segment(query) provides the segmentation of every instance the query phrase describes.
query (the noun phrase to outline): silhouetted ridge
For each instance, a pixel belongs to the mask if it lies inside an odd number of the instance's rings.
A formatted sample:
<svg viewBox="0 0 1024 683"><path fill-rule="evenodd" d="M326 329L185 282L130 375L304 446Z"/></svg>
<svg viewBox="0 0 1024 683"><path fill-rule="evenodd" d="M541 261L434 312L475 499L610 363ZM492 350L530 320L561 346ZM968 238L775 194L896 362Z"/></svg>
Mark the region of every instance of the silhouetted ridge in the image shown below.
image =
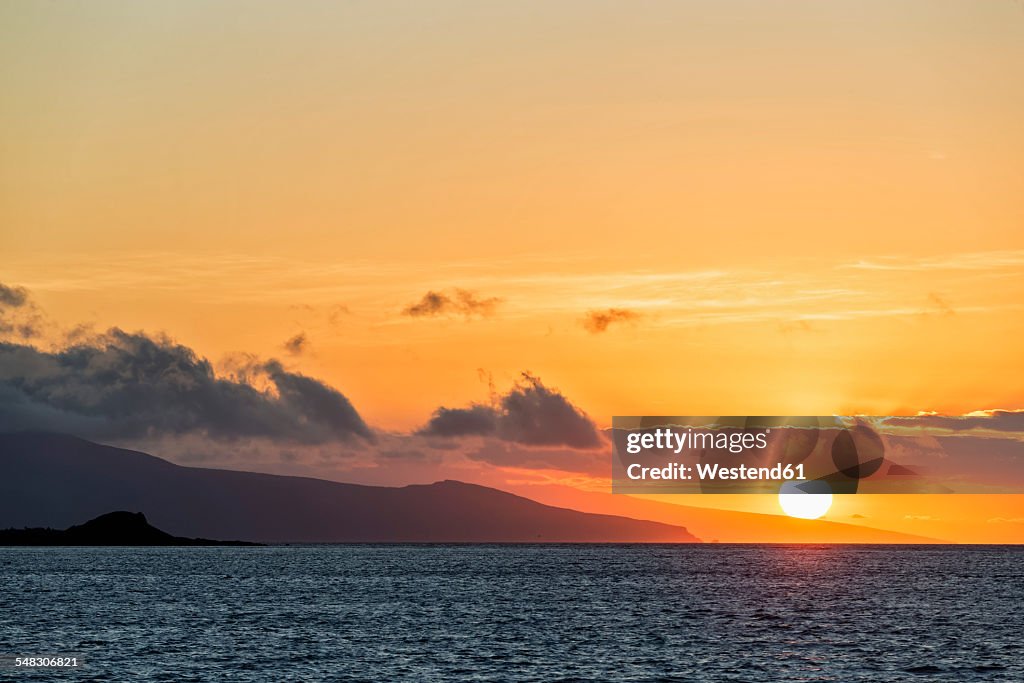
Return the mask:
<svg viewBox="0 0 1024 683"><path fill-rule="evenodd" d="M96 444L64 435L32 433L0 434L0 526L63 528L114 510L144 510L155 526L179 537L242 538L263 542L599 542L654 543L697 542L684 527L611 515L592 514L546 505L496 489L449 480L432 484L400 487L363 486L308 478L178 466L150 455Z"/></svg>

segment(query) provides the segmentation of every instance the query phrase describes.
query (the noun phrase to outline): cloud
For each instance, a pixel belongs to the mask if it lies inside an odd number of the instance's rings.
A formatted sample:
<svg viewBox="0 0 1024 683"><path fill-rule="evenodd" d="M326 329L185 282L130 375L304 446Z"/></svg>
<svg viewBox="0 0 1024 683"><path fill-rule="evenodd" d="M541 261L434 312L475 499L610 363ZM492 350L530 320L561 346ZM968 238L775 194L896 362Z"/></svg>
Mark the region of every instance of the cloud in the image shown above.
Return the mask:
<svg viewBox="0 0 1024 683"><path fill-rule="evenodd" d="M343 393L317 379L293 371L280 361L240 352L223 359L215 366L192 349L165 336L114 329L99 333L88 324L64 331L46 323L48 346L13 335L0 336L0 432L31 430L54 431L141 450L185 464L235 468L372 483L407 483L447 477L502 481L502 469L604 473L606 465L605 441L587 416L559 392L527 373L506 393L495 392L489 375L481 370L481 379L487 382L494 402L436 411L426 427L415 433L371 430ZM0 314L41 314L26 290L7 286L1 291ZM471 293L457 290L441 295L455 314L471 316L496 304ZM308 332L300 331L284 343L284 350L297 354L309 351Z"/></svg>
<svg viewBox="0 0 1024 683"><path fill-rule="evenodd" d="M420 433L432 436L452 437L476 435L482 436L495 434L498 430L499 412L490 406L476 404L468 408L452 409L441 407L436 410L428 424Z"/></svg>
<svg viewBox="0 0 1024 683"><path fill-rule="evenodd" d="M28 290L18 286L10 286L0 283L0 336L5 337L11 335L25 339L38 336L43 318L30 298Z"/></svg>
<svg viewBox="0 0 1024 683"><path fill-rule="evenodd" d="M496 297L488 298L479 298L476 293L468 290L457 288L448 292L442 292L428 291L419 302L410 305L403 309L403 315L414 317L433 317L455 315L461 315L467 318L477 315L486 317L492 314L497 306L502 300Z"/></svg>
<svg viewBox="0 0 1024 683"><path fill-rule="evenodd" d="M890 256L871 261L858 261L840 267L862 270L916 271L951 270L978 270L985 271L1003 268L1017 268L1024 263L1024 250L1007 250L999 251L960 253L942 257L913 259Z"/></svg>
<svg viewBox="0 0 1024 683"><path fill-rule="evenodd" d="M17 308L25 305L28 301L28 292L25 288L16 286L12 287L0 283L0 308L6 307Z"/></svg>
<svg viewBox="0 0 1024 683"><path fill-rule="evenodd" d="M264 438L304 444L374 438L371 431L345 396L318 380L286 370L278 361L251 361L244 376L226 377L216 375L210 363L189 348L162 337L154 338L141 333L129 333L116 329L55 351L45 351L27 344L0 343L0 431L35 429L73 433L88 438L125 439L197 434L216 440ZM247 379L255 377L265 381L266 389L259 389Z"/></svg>
<svg viewBox="0 0 1024 683"><path fill-rule="evenodd" d="M284 342L283 347L288 354L295 356L302 355L308 348L309 343L307 335L303 332L299 332Z"/></svg>
<svg viewBox="0 0 1024 683"><path fill-rule="evenodd" d="M495 436L505 441L532 446L563 446L582 449L597 448L605 444L590 418L558 391L545 386L540 379L528 373L523 373L520 381L506 394L497 398L495 405L474 404L466 408L437 408L429 422L417 433L428 436L452 437L469 436Z"/></svg>
<svg viewBox="0 0 1024 683"><path fill-rule="evenodd" d="M634 322L641 317L639 313L629 309L612 308L601 310L593 310L588 312L582 323L584 328L589 332L593 334L597 334L605 332L613 324Z"/></svg>
<svg viewBox="0 0 1024 683"><path fill-rule="evenodd" d="M1024 432L1024 410L1009 410L994 409L977 411L960 416L949 416L933 414L921 414L914 416L884 418L885 427L900 427L936 430L946 430L950 432L964 432L977 429L998 432Z"/></svg>

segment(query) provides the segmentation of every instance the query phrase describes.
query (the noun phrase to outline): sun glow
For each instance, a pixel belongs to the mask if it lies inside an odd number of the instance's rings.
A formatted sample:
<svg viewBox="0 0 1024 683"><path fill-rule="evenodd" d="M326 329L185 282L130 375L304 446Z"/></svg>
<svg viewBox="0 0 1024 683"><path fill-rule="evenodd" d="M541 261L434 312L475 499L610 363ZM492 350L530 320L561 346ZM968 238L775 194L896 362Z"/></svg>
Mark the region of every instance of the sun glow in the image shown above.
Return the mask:
<svg viewBox="0 0 1024 683"><path fill-rule="evenodd" d="M833 495L829 493L814 494L804 493L779 493L779 505L788 516L805 519L818 519L827 513L833 503Z"/></svg>

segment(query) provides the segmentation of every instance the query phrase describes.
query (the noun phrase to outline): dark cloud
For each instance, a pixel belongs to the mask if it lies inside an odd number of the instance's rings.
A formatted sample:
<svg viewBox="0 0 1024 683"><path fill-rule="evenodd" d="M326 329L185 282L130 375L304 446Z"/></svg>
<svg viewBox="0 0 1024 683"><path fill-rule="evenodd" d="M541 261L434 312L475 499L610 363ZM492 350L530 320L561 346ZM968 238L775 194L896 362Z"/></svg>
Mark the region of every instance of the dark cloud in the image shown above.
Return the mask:
<svg viewBox="0 0 1024 683"><path fill-rule="evenodd" d="M403 311L403 315L414 317L432 317L454 315L461 315L467 318L477 315L486 317L492 314L502 299L496 297L488 298L479 298L475 292L462 289L455 289L448 292L442 292L428 291L419 302L407 306Z"/></svg>
<svg viewBox="0 0 1024 683"><path fill-rule="evenodd" d="M427 426L421 433L428 435L445 437L477 435L490 435L496 433L498 428L499 416L498 411L489 406L477 404L468 408L452 409L441 407L436 410Z"/></svg>
<svg viewBox="0 0 1024 683"><path fill-rule="evenodd" d="M13 308L18 308L28 304L28 292L25 288L16 286L12 287L0 283L0 308L8 307Z"/></svg>
<svg viewBox="0 0 1024 683"><path fill-rule="evenodd" d="M283 345L284 350L289 354L295 356L302 355L308 348L309 343L307 335L303 332L299 332L287 340Z"/></svg>
<svg viewBox="0 0 1024 683"><path fill-rule="evenodd" d="M540 379L525 372L520 382L505 395L498 397L495 406L474 404L466 408L439 408L425 427L418 432L423 435L449 437L468 436L495 436L506 441L533 446L563 446L582 449L596 448L605 444L590 418L559 392L543 385Z"/></svg>
<svg viewBox="0 0 1024 683"><path fill-rule="evenodd" d="M261 437L305 444L317 444L359 437L372 440L373 434L345 396L316 379L285 370L278 361L251 362L246 374L263 378L268 388L261 391L243 379L217 376L208 360L171 340L113 329L104 334L51 353L26 344L0 343L0 431L35 429L68 432L88 438L127 439L182 435L199 435L220 440Z"/></svg>
<svg viewBox="0 0 1024 683"><path fill-rule="evenodd" d="M597 334L605 332L612 324L634 322L641 317L639 313L628 309L614 308L609 308L602 310L592 310L587 313L582 323L584 328L589 332L593 334Z"/></svg>

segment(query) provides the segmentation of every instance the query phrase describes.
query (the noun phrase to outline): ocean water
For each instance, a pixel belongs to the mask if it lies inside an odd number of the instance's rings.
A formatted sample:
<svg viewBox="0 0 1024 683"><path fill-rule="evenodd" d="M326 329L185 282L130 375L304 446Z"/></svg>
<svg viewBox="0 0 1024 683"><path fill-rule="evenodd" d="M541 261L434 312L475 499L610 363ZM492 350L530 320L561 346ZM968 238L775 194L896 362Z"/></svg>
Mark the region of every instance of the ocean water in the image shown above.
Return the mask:
<svg viewBox="0 0 1024 683"><path fill-rule="evenodd" d="M154 681L775 681L1024 681L1024 548L905 546L363 546L228 548L0 548L0 655L78 654L86 664L77 670L0 670L0 680Z"/></svg>

